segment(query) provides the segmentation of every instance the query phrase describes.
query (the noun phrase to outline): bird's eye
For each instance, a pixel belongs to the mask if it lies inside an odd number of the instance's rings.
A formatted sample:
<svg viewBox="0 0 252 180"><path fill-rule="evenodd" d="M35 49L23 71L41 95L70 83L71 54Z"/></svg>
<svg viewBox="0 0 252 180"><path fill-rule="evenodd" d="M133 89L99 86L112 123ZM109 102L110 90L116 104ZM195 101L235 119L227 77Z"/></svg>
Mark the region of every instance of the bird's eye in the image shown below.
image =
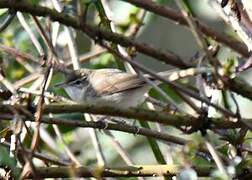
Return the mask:
<svg viewBox="0 0 252 180"><path fill-rule="evenodd" d="M81 84L81 80L76 80L75 83L76 85L80 85Z"/></svg>

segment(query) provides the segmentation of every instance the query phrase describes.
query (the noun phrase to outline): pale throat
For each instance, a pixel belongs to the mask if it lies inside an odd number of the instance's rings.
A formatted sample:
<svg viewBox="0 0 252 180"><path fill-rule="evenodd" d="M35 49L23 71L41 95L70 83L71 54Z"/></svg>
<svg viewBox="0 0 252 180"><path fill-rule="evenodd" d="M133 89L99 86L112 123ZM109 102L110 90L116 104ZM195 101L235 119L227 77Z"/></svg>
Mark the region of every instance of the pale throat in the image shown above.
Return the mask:
<svg viewBox="0 0 252 180"><path fill-rule="evenodd" d="M68 86L64 87L65 90L71 99L77 102L81 102L85 100L86 87L81 88L73 86Z"/></svg>

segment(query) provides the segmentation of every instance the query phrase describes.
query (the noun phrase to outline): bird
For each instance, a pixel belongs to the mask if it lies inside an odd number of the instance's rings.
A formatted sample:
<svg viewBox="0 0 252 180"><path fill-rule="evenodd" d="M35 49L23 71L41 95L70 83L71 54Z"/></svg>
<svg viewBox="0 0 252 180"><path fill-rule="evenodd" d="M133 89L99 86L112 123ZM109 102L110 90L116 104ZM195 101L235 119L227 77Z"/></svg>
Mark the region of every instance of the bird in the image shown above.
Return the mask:
<svg viewBox="0 0 252 180"><path fill-rule="evenodd" d="M146 97L144 95L153 87L145 81L143 77L129 72L125 72L118 69L88 69L84 69L75 70L67 74L64 82L57 85L57 87L64 88L67 93L72 100L79 103L86 102L97 104L117 106L123 108L136 107L144 102ZM205 71L205 67L200 69L190 68L186 70L170 70L157 73L159 75L166 78L170 81L173 81L186 76L191 76L196 74L194 73L201 73ZM156 80L148 74L145 74L144 77L157 84L160 84L160 82Z"/></svg>

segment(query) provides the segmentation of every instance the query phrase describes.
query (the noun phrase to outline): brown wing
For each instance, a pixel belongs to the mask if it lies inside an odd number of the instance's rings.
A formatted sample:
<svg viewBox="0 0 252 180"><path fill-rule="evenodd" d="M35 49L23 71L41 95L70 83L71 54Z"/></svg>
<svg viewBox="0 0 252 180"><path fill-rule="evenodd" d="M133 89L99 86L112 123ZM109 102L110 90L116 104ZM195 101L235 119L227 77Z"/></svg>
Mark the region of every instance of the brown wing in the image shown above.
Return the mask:
<svg viewBox="0 0 252 180"><path fill-rule="evenodd" d="M144 81L137 77L139 76L136 75L127 73L111 69L107 69L105 70L100 70L94 71L94 72L90 78L95 78L96 80L95 82L91 80L93 88L95 88L97 92L99 92L98 96L99 95L106 95L116 93L127 90L136 88L142 86L144 83ZM98 71L99 71L99 73L95 73Z"/></svg>

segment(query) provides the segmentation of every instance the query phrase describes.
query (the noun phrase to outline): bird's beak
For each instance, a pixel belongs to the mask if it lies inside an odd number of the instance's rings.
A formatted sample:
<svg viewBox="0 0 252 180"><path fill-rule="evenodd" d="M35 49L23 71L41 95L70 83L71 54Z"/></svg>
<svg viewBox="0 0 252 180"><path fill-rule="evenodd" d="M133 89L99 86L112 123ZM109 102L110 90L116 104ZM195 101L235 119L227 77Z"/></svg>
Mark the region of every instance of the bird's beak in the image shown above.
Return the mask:
<svg viewBox="0 0 252 180"><path fill-rule="evenodd" d="M67 86L68 85L64 82L60 83L58 83L53 86L56 88L63 88Z"/></svg>

